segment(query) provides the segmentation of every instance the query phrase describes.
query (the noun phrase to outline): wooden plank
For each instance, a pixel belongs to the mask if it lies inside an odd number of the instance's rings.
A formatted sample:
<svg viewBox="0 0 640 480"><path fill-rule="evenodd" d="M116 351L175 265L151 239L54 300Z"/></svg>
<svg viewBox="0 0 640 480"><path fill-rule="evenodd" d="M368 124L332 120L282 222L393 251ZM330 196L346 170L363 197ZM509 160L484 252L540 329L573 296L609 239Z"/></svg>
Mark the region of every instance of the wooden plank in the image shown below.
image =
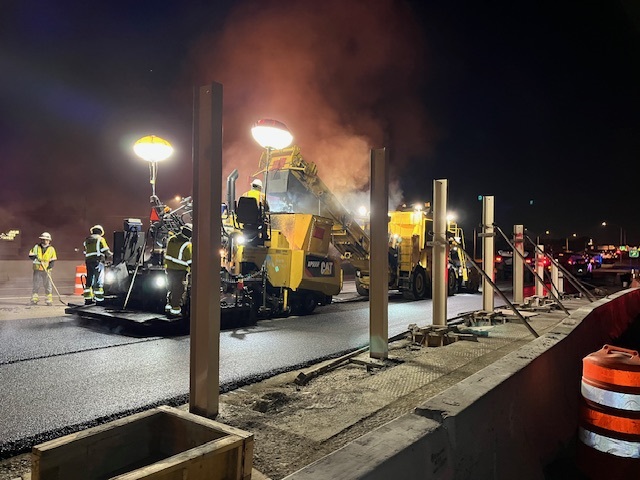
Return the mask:
<svg viewBox="0 0 640 480"><path fill-rule="evenodd" d="M182 480L187 473L189 479L249 479L251 474L253 455L253 434L191 413L170 407L163 406L59 438L34 447L32 458L32 480L68 480L116 478L120 480L147 478L173 480Z"/></svg>
<svg viewBox="0 0 640 480"><path fill-rule="evenodd" d="M146 466L131 472L111 478L110 480L137 480L142 479L165 480L181 480L186 477L192 480L207 480L242 479L244 473L233 468L237 465L236 457L242 457L243 438L232 435L208 443L173 456L151 465Z"/></svg>

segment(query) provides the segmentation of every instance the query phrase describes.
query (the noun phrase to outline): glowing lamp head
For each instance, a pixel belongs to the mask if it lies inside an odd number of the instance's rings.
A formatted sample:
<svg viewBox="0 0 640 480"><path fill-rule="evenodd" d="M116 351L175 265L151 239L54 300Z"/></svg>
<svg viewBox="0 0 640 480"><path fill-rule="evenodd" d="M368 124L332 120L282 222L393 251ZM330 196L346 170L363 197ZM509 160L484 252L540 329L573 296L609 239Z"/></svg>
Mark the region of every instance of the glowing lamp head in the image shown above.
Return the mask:
<svg viewBox="0 0 640 480"><path fill-rule="evenodd" d="M284 123L270 119L261 119L254 124L251 129L253 138L264 148L271 148L279 150L287 147L293 142L293 137L289 130Z"/></svg>
<svg viewBox="0 0 640 480"><path fill-rule="evenodd" d="M157 162L167 159L173 152L173 148L169 142L161 138L154 135L150 135L143 137L136 142L133 147L134 153L139 157L148 162Z"/></svg>
<svg viewBox="0 0 640 480"><path fill-rule="evenodd" d="M155 287L159 289L164 288L167 286L167 280L165 276L163 275L156 275L153 282L154 282Z"/></svg>

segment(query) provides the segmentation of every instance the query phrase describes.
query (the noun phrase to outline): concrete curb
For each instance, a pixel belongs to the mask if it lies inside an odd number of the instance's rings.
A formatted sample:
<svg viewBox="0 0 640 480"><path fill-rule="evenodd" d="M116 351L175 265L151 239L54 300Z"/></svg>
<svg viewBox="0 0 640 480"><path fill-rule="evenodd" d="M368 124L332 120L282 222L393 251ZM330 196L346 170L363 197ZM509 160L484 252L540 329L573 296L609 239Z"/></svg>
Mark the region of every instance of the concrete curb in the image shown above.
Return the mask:
<svg viewBox="0 0 640 480"><path fill-rule="evenodd" d="M640 314L640 289L624 291L576 310L553 330L419 405L414 413L396 419L293 474L285 480L337 479L457 479L480 478L505 479L544 479L544 469L574 438L577 428L582 358L621 334Z"/></svg>

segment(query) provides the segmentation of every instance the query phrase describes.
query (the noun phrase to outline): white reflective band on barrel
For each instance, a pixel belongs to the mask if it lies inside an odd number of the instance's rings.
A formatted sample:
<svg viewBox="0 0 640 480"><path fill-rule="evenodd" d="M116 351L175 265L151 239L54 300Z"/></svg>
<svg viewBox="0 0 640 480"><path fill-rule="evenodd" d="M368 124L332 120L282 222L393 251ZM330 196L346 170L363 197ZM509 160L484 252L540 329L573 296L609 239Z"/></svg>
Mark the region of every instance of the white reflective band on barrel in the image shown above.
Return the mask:
<svg viewBox="0 0 640 480"><path fill-rule="evenodd" d="M618 439L614 439L595 433L581 427L580 427L578 432L579 440L585 445L604 453L626 458L640 459L640 442L627 441Z"/></svg>
<svg viewBox="0 0 640 480"><path fill-rule="evenodd" d="M615 392L599 388L582 381L581 391L583 397L597 404L628 411L640 411L640 395L627 393Z"/></svg>

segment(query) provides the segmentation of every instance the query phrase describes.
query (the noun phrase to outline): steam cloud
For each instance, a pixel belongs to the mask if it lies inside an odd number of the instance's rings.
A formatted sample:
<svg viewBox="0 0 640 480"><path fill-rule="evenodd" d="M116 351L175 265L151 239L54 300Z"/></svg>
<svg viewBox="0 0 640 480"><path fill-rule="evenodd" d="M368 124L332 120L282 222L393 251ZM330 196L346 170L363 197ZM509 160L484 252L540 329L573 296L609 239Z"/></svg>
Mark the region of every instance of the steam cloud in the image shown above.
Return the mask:
<svg viewBox="0 0 640 480"><path fill-rule="evenodd" d="M190 64L199 84L206 84L213 80L222 83L224 91L224 160L225 175L234 168L239 169L238 192L242 192L257 169L261 150L250 136L250 125L260 118L273 118L284 122L292 131L295 143L301 147L304 158L317 164L320 176L337 195L367 189L369 178L370 148L389 147L392 155L392 176L401 174L412 157L421 156L423 161L433 139L432 129L418 99L424 74L424 45L408 5L401 1L340 0L283 2L263 0L245 2L230 15L221 34L202 37L192 51ZM396 181L394 200L402 196Z"/></svg>

